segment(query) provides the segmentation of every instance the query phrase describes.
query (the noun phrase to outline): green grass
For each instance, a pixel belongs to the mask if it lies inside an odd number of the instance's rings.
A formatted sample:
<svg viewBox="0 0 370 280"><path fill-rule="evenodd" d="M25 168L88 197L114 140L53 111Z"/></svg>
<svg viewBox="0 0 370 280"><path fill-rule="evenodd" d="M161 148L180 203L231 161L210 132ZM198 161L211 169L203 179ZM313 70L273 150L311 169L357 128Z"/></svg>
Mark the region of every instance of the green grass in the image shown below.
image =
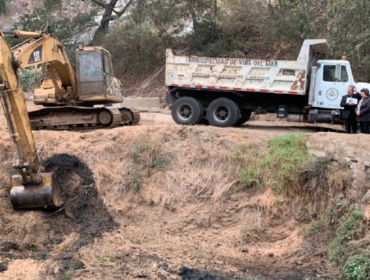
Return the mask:
<svg viewBox="0 0 370 280"><path fill-rule="evenodd" d="M369 252L361 252L361 253L354 256L350 257L344 266L343 271L343 276L348 280L366 280L370 278L370 256Z"/></svg>
<svg viewBox="0 0 370 280"><path fill-rule="evenodd" d="M246 166L241 170L240 175L239 181L245 186L259 186L261 185L261 181L258 167L256 166Z"/></svg>
<svg viewBox="0 0 370 280"><path fill-rule="evenodd" d="M25 249L28 251L33 252L38 250L38 247L36 243L29 243L25 245Z"/></svg>
<svg viewBox="0 0 370 280"><path fill-rule="evenodd" d="M72 276L73 272L73 270L74 269L70 268L66 270L65 270L62 277L63 280L70 280Z"/></svg>
<svg viewBox="0 0 370 280"><path fill-rule="evenodd" d="M268 144L269 151L267 156L261 161L262 167L269 176L269 183L272 189L276 189L286 195L293 195L298 193L300 189L299 179L300 169L308 160L308 154L306 144L306 135L299 133L295 133L276 137L270 140Z"/></svg>
<svg viewBox="0 0 370 280"><path fill-rule="evenodd" d="M361 230L360 226L363 218L362 212L358 211L352 211L351 213L344 221L339 227L336 232L334 240L329 244L329 259L335 263L343 265L346 261L348 257L348 243L353 239L360 234Z"/></svg>
<svg viewBox="0 0 370 280"><path fill-rule="evenodd" d="M244 167L240 170L239 181L244 186L258 186L265 185L276 191L285 195L293 195L298 194L301 189L299 179L301 167L308 161L308 154L305 142L306 142L306 138L304 134L300 133L295 133L276 137L272 139L268 142L268 153L261 157L257 157L254 155L250 155ZM234 153L235 157L239 159L248 152L238 146Z"/></svg>
<svg viewBox="0 0 370 280"><path fill-rule="evenodd" d="M141 188L142 184L142 177L140 173L135 173L134 176L133 183L133 187L136 192L139 192Z"/></svg>

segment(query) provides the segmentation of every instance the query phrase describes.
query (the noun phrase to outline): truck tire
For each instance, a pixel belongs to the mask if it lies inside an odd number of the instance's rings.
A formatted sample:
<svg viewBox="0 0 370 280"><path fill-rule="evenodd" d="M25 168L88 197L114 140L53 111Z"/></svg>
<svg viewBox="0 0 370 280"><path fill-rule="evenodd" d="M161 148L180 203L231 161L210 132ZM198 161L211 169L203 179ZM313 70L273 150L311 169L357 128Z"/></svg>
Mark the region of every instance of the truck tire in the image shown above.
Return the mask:
<svg viewBox="0 0 370 280"><path fill-rule="evenodd" d="M192 125L196 124L200 119L201 114L202 116L202 109L203 109L200 104L196 99L189 97L181 97L175 101L172 107L171 112L172 117L175 122L175 123L185 125Z"/></svg>
<svg viewBox="0 0 370 280"><path fill-rule="evenodd" d="M240 126L249 120L251 116L252 112L251 110L247 110L243 109L245 110L241 110L241 115L240 119L236 122L235 126Z"/></svg>
<svg viewBox="0 0 370 280"><path fill-rule="evenodd" d="M218 127L230 127L235 125L239 119L240 115L240 110L237 104L233 101L229 99L225 98L219 98L211 102L207 110L207 118L211 125Z"/></svg>
<svg viewBox="0 0 370 280"><path fill-rule="evenodd" d="M199 119L196 121L196 124L202 124L204 119L203 120L204 112L204 108L202 103L197 99L195 99L198 103L200 107L201 110L200 111Z"/></svg>

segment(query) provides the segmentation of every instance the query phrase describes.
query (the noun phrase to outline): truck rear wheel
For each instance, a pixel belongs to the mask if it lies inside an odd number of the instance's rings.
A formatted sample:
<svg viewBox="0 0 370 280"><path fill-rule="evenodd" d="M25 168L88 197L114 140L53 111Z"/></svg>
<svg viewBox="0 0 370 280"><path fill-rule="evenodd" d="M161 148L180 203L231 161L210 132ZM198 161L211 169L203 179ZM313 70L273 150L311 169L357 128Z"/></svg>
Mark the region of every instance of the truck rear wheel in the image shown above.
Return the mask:
<svg viewBox="0 0 370 280"><path fill-rule="evenodd" d="M178 124L189 125L193 125L200 121L203 113L203 109L201 105L200 106L200 102L193 98L189 97L181 97L175 101L172 107L171 114L174 121Z"/></svg>
<svg viewBox="0 0 370 280"><path fill-rule="evenodd" d="M202 124L205 122L203 121L204 109L203 104L197 99L195 99L198 103L200 107L200 114L198 120L197 119L196 124Z"/></svg>
<svg viewBox="0 0 370 280"><path fill-rule="evenodd" d="M241 115L240 119L236 122L235 126L239 126L243 124L249 120L251 116L252 112L251 110L241 110Z"/></svg>
<svg viewBox="0 0 370 280"><path fill-rule="evenodd" d="M239 119L240 115L240 110L237 104L233 101L229 99L225 98L219 98L211 102L207 110L207 118L211 125L218 127L229 127L235 125Z"/></svg>

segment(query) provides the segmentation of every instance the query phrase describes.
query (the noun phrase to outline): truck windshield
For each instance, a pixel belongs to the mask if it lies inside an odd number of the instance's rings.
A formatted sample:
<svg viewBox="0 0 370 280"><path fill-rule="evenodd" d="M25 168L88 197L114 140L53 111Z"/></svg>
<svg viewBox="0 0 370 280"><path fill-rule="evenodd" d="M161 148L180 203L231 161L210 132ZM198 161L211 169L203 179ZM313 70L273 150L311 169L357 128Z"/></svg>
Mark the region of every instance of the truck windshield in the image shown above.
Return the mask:
<svg viewBox="0 0 370 280"><path fill-rule="evenodd" d="M100 53L96 52L82 52L79 56L79 67L80 77L81 81L95 81L102 80L102 63Z"/></svg>

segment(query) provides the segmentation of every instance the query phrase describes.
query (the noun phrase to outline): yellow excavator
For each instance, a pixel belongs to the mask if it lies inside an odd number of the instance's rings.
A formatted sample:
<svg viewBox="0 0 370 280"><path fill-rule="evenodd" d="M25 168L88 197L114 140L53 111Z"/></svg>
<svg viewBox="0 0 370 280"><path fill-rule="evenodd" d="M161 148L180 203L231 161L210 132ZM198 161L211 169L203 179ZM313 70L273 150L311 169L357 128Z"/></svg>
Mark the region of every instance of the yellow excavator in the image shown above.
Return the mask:
<svg viewBox="0 0 370 280"><path fill-rule="evenodd" d="M31 128L27 109L17 69L18 63L4 39L4 34L0 32L0 87L1 101L8 124L10 136L16 146L19 162L12 166L17 170L17 174L11 176L11 187L10 199L15 209L23 209L44 208L59 207L63 205L63 200L59 186L53 172L48 173L44 172L39 160Z"/></svg>
<svg viewBox="0 0 370 280"><path fill-rule="evenodd" d="M43 32L31 32L15 30L2 34L26 40L12 48L14 68L22 69L32 67L44 67L47 71L48 77L43 79L40 88L34 89L34 103L45 107L36 111L28 112L32 129L78 130L104 128L111 128L122 125L136 125L140 119L140 114L127 108L118 108L111 106L102 106L106 104L120 104L123 100L120 81L114 77L110 53L102 47L81 47L76 50L76 72L73 68L63 45L54 35Z"/></svg>

